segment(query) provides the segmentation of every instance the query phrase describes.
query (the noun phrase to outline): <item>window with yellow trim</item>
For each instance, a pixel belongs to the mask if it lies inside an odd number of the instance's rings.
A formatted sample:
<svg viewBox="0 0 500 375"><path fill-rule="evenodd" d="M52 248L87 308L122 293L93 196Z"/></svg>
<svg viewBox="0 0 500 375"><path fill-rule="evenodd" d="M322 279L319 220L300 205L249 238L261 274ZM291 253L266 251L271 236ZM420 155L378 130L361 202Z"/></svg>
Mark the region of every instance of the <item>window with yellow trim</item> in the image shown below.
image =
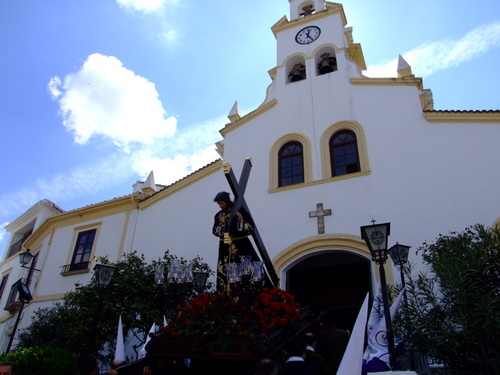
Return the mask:
<svg viewBox="0 0 500 375"><path fill-rule="evenodd" d="M333 177L358 172L361 170L356 134L352 130L343 129L333 134L329 141L331 172Z"/></svg>

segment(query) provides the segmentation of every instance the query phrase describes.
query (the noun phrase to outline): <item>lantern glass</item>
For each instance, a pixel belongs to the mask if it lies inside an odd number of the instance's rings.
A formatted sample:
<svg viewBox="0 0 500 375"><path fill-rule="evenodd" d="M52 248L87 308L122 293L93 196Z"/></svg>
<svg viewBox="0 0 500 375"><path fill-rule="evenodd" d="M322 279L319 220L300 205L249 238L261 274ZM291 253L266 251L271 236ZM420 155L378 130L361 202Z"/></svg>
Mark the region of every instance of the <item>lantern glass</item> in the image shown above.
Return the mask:
<svg viewBox="0 0 500 375"><path fill-rule="evenodd" d="M263 280L264 278L263 262L261 261L255 261L251 263L252 267L252 281L255 282L259 282Z"/></svg>
<svg viewBox="0 0 500 375"><path fill-rule="evenodd" d="M411 248L410 246L402 245L398 243L395 243L397 244L393 246L388 250L389 254L393 261L395 265L400 266L404 265L408 262L409 250Z"/></svg>
<svg viewBox="0 0 500 375"><path fill-rule="evenodd" d="M101 264L97 264L94 268L95 275L97 282L98 286L102 288L106 288L109 285L114 274L117 269L117 267Z"/></svg>
<svg viewBox="0 0 500 375"><path fill-rule="evenodd" d="M384 261L387 257L387 249L388 237L390 234L390 223L384 223L380 224L375 224L361 227L361 236L367 245L373 258L375 261L379 260Z"/></svg>
<svg viewBox="0 0 500 375"><path fill-rule="evenodd" d="M228 279L229 283L233 283L242 281L241 268L241 264L239 263L231 263L226 265L226 267L228 275Z"/></svg>
<svg viewBox="0 0 500 375"><path fill-rule="evenodd" d="M26 266L30 262L33 257L33 255L31 254L29 249L26 250L26 251L21 254L20 253L19 259L22 266Z"/></svg>
<svg viewBox="0 0 500 375"><path fill-rule="evenodd" d="M204 290L208 276L209 276L207 272L193 272L193 282L195 290L200 292Z"/></svg>
<svg viewBox="0 0 500 375"><path fill-rule="evenodd" d="M161 285L164 284L165 280L164 273L164 266L160 264L157 264L155 268L155 281L157 285Z"/></svg>

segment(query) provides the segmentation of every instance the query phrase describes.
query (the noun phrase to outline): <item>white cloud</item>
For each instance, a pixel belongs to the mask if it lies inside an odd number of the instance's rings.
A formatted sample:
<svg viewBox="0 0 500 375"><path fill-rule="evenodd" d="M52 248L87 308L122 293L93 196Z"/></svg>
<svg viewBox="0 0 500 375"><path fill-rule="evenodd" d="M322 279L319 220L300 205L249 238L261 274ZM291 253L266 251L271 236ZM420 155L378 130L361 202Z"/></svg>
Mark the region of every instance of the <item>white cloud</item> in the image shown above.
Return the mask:
<svg viewBox="0 0 500 375"><path fill-rule="evenodd" d="M492 49L500 47L500 22L496 22L491 24L481 26L468 33L463 37L457 40L445 40L422 45L413 50L403 54L404 59L411 65L413 73L419 76L428 76L432 74L461 64L462 63L476 58ZM370 77L393 77L397 76L397 57L393 60L384 64L368 67L364 74Z"/></svg>
<svg viewBox="0 0 500 375"><path fill-rule="evenodd" d="M154 85L146 79L125 68L117 58L98 54L92 54L87 59L79 71L68 75L62 80L58 77L51 78L48 88L54 99L58 100L64 126L73 134L77 143L84 144L94 136L100 135L108 138L126 150L132 144L142 143L152 144L155 138L170 137L175 133L177 120L173 117L167 117Z"/></svg>
<svg viewBox="0 0 500 375"><path fill-rule="evenodd" d="M111 157L93 165L79 166L75 167L70 171L66 173L61 173L46 179L38 179L33 184L28 187L16 190L0 195L0 199L3 203L0 206L0 219L5 218L11 219L13 211L18 215L41 199L46 198L56 203L69 200L106 189L119 184L128 183L133 184L126 178L131 178L134 174L130 167L131 162L129 156L123 153L121 158Z"/></svg>
<svg viewBox="0 0 500 375"><path fill-rule="evenodd" d="M9 222L2 222L4 223L0 223L0 243L1 243L5 240L3 239L7 239L8 232L5 230L5 226L9 224Z"/></svg>
<svg viewBox="0 0 500 375"><path fill-rule="evenodd" d="M159 10L166 1L167 0L116 0L120 7L130 10L142 12L146 13L150 13Z"/></svg>
<svg viewBox="0 0 500 375"><path fill-rule="evenodd" d="M164 22L162 26L162 30L160 33L159 38L169 44L173 42L177 39L178 34L176 30L172 28L169 24L165 23Z"/></svg>
<svg viewBox="0 0 500 375"><path fill-rule="evenodd" d="M144 179L153 169L155 176L155 182L166 185L176 181L184 177L188 174L212 162L220 157L215 150L215 143L221 139L221 137L218 131L228 121L222 116L216 119L207 121L203 123L190 126L179 131L172 140L157 140L154 145L138 148L135 151L132 155L131 167Z"/></svg>
<svg viewBox="0 0 500 375"><path fill-rule="evenodd" d="M175 156L163 158L152 155L147 150L136 155L133 165L138 174L145 177L150 171L154 171L155 179L157 183L168 185L178 180L212 162L219 157L215 150L215 146L210 146L191 154L176 154Z"/></svg>

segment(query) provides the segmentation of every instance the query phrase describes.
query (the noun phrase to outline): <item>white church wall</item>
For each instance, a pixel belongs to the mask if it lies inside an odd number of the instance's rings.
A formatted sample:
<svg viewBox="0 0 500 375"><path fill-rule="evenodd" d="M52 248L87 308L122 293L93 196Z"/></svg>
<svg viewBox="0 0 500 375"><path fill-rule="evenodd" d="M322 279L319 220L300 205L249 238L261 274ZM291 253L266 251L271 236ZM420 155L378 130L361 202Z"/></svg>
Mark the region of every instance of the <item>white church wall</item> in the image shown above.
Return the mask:
<svg viewBox="0 0 500 375"><path fill-rule="evenodd" d="M218 250L218 238L212 235L213 217L219 209L217 205L213 200L218 191L231 191L221 168L218 171L192 185L188 186L149 206L139 212L137 224L131 223L126 249L138 251L147 255L147 261L161 257L167 249L170 253L189 260L199 255L215 271ZM133 238L129 235L133 233Z"/></svg>

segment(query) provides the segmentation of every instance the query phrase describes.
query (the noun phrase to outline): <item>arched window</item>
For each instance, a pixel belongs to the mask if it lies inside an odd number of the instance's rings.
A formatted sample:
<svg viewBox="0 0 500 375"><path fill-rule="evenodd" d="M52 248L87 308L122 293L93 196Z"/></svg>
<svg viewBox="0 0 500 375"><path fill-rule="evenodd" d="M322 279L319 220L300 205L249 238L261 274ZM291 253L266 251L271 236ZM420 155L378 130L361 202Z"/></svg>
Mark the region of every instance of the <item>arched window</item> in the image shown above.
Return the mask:
<svg viewBox="0 0 500 375"><path fill-rule="evenodd" d="M300 183L304 182L304 169L303 148L301 142L293 141L287 143L280 148L278 155L278 161L279 177L278 186L281 187Z"/></svg>
<svg viewBox="0 0 500 375"><path fill-rule="evenodd" d="M349 130L342 130L333 134L329 141L330 157L332 176L338 176L361 171L360 170L360 164L357 141L355 133Z"/></svg>

